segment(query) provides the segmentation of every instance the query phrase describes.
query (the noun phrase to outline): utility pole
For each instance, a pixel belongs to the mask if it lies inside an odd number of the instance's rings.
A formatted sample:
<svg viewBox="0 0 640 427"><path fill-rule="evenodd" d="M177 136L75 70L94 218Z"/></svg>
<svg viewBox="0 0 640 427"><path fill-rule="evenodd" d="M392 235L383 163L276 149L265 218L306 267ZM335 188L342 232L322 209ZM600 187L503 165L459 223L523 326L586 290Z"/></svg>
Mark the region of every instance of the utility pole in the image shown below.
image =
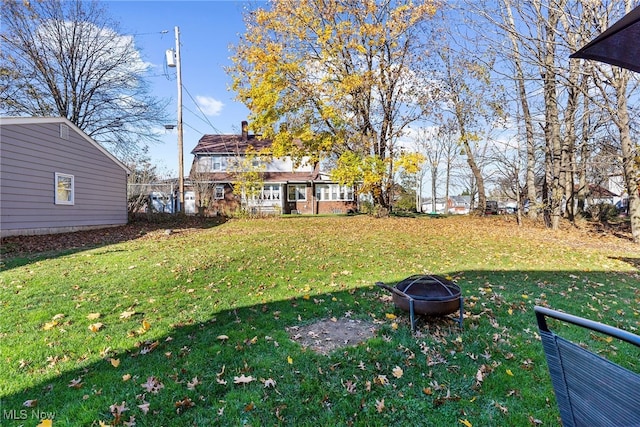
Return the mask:
<svg viewBox="0 0 640 427"><path fill-rule="evenodd" d="M176 52L176 62L177 84L177 88L178 92L177 99L178 104L177 113L178 148L178 165L179 173L178 182L179 190L178 188L179 196L179 212L184 212L184 171L183 148L183 131L182 108L182 88L181 69L180 38L179 27L175 26Z"/></svg>
<svg viewBox="0 0 640 427"><path fill-rule="evenodd" d="M175 52L171 49L167 50L166 55L168 67L176 67L177 81L177 121L178 143L178 212L184 212L184 171L183 148L183 131L182 108L182 90L181 67L180 44L180 38L179 27L175 26Z"/></svg>

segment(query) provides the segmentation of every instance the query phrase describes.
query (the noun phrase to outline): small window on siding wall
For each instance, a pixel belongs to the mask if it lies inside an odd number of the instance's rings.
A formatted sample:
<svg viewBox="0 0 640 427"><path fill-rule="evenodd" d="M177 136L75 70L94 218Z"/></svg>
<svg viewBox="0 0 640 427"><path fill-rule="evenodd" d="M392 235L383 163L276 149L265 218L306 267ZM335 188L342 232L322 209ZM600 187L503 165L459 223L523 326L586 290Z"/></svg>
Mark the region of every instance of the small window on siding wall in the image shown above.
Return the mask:
<svg viewBox="0 0 640 427"><path fill-rule="evenodd" d="M74 205L74 176L72 175L60 173L55 173L55 204L66 205Z"/></svg>

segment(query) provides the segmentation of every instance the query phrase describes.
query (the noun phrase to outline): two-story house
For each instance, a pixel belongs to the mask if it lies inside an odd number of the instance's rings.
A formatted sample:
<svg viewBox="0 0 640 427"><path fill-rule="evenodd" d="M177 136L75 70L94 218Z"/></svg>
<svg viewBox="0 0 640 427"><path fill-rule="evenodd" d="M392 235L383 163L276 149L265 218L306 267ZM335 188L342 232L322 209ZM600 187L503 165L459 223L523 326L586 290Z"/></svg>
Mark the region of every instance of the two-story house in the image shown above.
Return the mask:
<svg viewBox="0 0 640 427"><path fill-rule="evenodd" d="M194 158L189 178L195 184L205 182L210 192L207 210L208 214L227 213L233 212L242 206L254 212L263 213L298 213L303 214L348 213L357 211L357 196L353 188L341 185L329 179L328 174L320 172L319 164L308 164L303 161L301 165L296 165L291 157L278 158L250 155L247 150L252 153L268 151L271 145L271 140L262 139L248 133L247 122L243 121L241 134L208 134L203 136L192 151ZM234 183L237 185L243 168L251 169L263 187L249 196L243 195L240 189L234 190ZM196 198L203 196L196 194Z"/></svg>

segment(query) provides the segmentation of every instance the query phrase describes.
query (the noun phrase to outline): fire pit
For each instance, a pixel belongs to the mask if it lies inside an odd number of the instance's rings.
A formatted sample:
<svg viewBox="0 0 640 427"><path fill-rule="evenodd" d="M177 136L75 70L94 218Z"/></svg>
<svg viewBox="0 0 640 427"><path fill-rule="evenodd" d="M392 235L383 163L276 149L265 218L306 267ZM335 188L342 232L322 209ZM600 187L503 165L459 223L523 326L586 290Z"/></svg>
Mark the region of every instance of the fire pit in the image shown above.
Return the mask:
<svg viewBox="0 0 640 427"><path fill-rule="evenodd" d="M413 275L397 283L395 287L390 287L381 282L377 282L376 285L390 291L395 305L402 310L410 312L411 326L413 332L415 329L415 314L420 314L428 316L441 316L453 313L459 310L459 317L458 322L461 329L462 327L463 315L463 301L460 288L457 284L440 276L434 275Z"/></svg>

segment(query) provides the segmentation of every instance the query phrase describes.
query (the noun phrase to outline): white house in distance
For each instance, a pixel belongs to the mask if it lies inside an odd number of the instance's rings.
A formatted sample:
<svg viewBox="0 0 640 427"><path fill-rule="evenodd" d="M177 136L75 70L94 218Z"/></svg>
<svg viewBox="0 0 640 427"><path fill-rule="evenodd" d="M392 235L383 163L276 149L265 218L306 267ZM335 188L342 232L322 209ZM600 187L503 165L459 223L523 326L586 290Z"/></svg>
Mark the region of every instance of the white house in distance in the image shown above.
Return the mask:
<svg viewBox="0 0 640 427"><path fill-rule="evenodd" d="M0 236L44 234L67 232L127 224L127 178L129 171L127 167L66 118L29 117L0 118Z"/></svg>

